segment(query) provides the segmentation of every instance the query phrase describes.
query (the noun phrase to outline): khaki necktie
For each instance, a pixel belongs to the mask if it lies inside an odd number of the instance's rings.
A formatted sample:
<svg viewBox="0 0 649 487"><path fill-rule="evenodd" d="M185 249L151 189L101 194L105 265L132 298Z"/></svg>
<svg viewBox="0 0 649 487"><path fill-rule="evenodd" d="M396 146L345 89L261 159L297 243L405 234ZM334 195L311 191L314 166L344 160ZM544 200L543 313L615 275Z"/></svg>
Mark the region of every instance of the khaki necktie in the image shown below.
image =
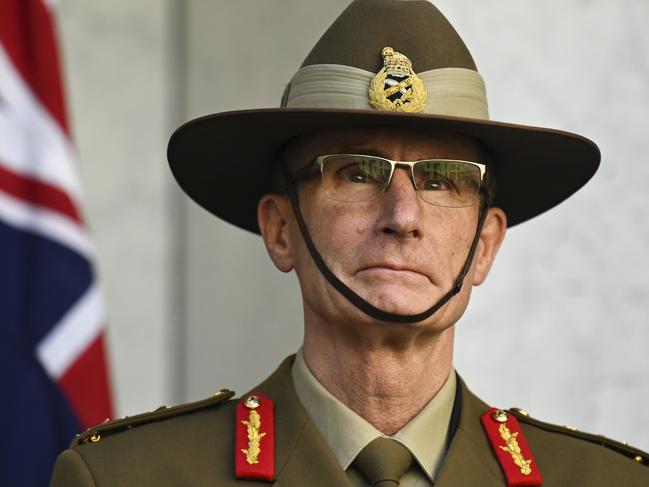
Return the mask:
<svg viewBox="0 0 649 487"><path fill-rule="evenodd" d="M353 462L353 466L369 480L372 487L385 487L398 486L401 478L410 467L413 461L411 453L401 444L395 440L387 438L378 438L370 443L361 451Z"/></svg>

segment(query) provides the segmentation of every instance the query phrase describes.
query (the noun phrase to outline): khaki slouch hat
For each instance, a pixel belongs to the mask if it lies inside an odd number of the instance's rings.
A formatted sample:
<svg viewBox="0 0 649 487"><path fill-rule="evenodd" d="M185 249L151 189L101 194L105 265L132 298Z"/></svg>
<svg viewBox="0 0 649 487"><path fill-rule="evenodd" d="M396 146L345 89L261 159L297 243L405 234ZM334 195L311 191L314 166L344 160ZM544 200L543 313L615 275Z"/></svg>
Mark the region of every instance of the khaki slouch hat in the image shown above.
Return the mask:
<svg viewBox="0 0 649 487"><path fill-rule="evenodd" d="M256 206L261 196L272 190L271 172L279 151L289 140L304 134L337 128L366 127L399 128L419 132L445 130L473 137L481 141L491 152L497 180L497 192L493 205L504 209L509 227L529 219L557 205L583 186L595 174L601 155L593 142L579 135L552 129L512 124L489 120L485 86L468 49L448 20L430 3L424 0L355 0L334 22L314 47L288 84L280 108L235 111L212 114L188 122L176 130L169 143L168 157L173 174L184 191L200 205L217 216L244 229L258 233Z"/></svg>

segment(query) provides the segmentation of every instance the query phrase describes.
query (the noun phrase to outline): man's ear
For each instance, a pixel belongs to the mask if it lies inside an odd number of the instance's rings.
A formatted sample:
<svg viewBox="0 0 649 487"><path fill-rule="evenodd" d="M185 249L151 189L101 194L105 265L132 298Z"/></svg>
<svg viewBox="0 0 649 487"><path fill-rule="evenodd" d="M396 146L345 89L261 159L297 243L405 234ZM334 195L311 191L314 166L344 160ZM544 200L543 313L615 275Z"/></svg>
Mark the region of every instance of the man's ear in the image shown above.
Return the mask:
<svg viewBox="0 0 649 487"><path fill-rule="evenodd" d="M289 231L289 225L292 220L292 209L287 196L272 193L263 195L258 204L257 211L258 224L269 255L276 267L283 272L290 272L294 267L294 262Z"/></svg>
<svg viewBox="0 0 649 487"><path fill-rule="evenodd" d="M473 285L479 285L484 282L495 259L496 255L505 236L507 225L507 219L503 210L499 208L489 208L480 237L474 260L474 268Z"/></svg>

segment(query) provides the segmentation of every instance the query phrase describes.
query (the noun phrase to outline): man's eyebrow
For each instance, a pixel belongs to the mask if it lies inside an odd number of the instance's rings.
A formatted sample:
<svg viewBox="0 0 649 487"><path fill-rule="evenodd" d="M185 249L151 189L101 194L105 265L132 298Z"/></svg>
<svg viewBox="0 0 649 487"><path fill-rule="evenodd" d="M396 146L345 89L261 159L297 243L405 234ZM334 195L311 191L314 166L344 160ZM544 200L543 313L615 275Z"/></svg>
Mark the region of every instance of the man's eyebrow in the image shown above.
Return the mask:
<svg viewBox="0 0 649 487"><path fill-rule="evenodd" d="M358 144L352 145L343 145L338 148L338 153L345 154L353 154L368 155L372 155L385 158L390 160L389 154L383 150L379 149L374 146L370 145Z"/></svg>

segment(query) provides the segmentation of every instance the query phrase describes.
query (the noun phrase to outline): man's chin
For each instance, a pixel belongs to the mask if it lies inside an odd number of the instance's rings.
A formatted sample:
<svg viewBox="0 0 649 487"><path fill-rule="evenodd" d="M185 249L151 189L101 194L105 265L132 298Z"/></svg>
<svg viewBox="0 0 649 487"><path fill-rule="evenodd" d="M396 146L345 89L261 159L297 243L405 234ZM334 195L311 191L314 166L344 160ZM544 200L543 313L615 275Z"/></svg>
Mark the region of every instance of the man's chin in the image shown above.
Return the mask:
<svg viewBox="0 0 649 487"><path fill-rule="evenodd" d="M427 293L415 292L411 290L396 289L389 289L374 293L370 293L366 299L370 304L383 311L390 313L402 315L414 315L425 312L429 309L438 301L439 297L433 296Z"/></svg>

